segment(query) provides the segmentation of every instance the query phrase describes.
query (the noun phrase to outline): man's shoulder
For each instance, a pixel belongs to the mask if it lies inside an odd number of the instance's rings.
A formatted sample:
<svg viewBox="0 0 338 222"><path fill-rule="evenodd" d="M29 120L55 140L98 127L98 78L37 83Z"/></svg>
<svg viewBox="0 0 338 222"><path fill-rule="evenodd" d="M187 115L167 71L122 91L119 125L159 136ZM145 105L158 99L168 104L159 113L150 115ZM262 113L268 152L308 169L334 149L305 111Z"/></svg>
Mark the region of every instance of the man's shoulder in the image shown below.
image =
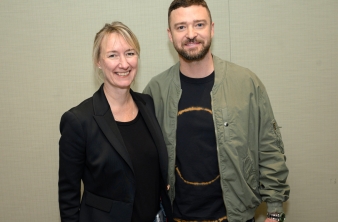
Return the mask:
<svg viewBox="0 0 338 222"><path fill-rule="evenodd" d="M243 66L237 64L220 58L216 56L214 56L214 63L215 69L220 69L224 71L225 72L234 73L239 74L237 73L248 74L253 74L253 72L249 69Z"/></svg>
<svg viewBox="0 0 338 222"><path fill-rule="evenodd" d="M225 73L229 76L227 77L240 78L258 78L255 73L250 70L250 69L232 62L225 60L222 59L216 56L214 56L214 64L216 72L218 70Z"/></svg>
<svg viewBox="0 0 338 222"><path fill-rule="evenodd" d="M257 75L249 69L245 67L232 62L221 59L215 56L214 61L216 79L218 79L217 83L223 83L227 82L240 84L243 86L245 84L247 88L251 88L248 86L254 86L255 88L261 86L264 88L264 86Z"/></svg>
<svg viewBox="0 0 338 222"><path fill-rule="evenodd" d="M147 94L150 94L150 90L164 90L168 89L169 85L173 82L175 82L179 81L179 63L176 63L176 64L172 66L166 70L153 77L152 78L149 82L145 88L143 92Z"/></svg>
<svg viewBox="0 0 338 222"><path fill-rule="evenodd" d="M167 69L163 71L157 75L153 77L151 81L166 81L166 80L174 78L174 76L179 74L179 63L177 63Z"/></svg>

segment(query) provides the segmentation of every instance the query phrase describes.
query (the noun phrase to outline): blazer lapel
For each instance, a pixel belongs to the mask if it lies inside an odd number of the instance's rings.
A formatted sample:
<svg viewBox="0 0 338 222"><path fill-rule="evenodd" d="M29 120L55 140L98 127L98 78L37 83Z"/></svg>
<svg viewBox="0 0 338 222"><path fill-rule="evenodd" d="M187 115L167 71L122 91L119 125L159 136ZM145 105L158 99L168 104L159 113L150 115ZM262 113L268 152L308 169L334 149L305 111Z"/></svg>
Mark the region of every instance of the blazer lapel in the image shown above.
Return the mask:
<svg viewBox="0 0 338 222"><path fill-rule="evenodd" d="M162 173L164 181L167 181L168 167L168 156L161 129L160 128L157 122L155 115L151 115L151 111L147 109L146 104L147 106L146 102L135 93L131 90L131 94L138 107L145 122L150 132L154 142L157 148Z"/></svg>
<svg viewBox="0 0 338 222"><path fill-rule="evenodd" d="M113 147L126 162L133 172L132 163L128 152L125 146L124 142L114 118L107 100L104 94L103 87L103 83L100 88L93 96L94 118L104 134Z"/></svg>

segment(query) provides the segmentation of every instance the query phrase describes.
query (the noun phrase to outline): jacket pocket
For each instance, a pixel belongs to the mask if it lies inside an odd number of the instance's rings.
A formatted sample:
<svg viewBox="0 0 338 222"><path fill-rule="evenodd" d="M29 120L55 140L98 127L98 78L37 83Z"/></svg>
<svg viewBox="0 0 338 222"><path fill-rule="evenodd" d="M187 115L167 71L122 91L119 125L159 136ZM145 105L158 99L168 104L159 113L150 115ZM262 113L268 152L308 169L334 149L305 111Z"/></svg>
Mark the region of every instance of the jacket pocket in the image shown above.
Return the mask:
<svg viewBox="0 0 338 222"><path fill-rule="evenodd" d="M243 159L243 171L245 179L247 183L251 188L252 190L256 191L257 187L258 187L258 183L255 177L255 171L253 167L253 162L249 156L247 156L247 157Z"/></svg>
<svg viewBox="0 0 338 222"><path fill-rule="evenodd" d="M284 153L284 145L283 143L281 134L280 129L282 127L279 127L275 119L274 118L271 122L271 129L273 132L275 136L275 142L276 146L280 149L281 153L285 154Z"/></svg>
<svg viewBox="0 0 338 222"><path fill-rule="evenodd" d="M113 200L109 199L104 197L98 196L90 192L86 191L85 192L86 197L85 201L86 205L90 206L95 208L106 212L110 212L113 204Z"/></svg>
<svg viewBox="0 0 338 222"><path fill-rule="evenodd" d="M98 221L102 222L115 221L131 221L132 210L133 208L133 203L129 202L118 201L100 196L87 191L86 190L83 197L83 201L81 205L80 214L80 221Z"/></svg>

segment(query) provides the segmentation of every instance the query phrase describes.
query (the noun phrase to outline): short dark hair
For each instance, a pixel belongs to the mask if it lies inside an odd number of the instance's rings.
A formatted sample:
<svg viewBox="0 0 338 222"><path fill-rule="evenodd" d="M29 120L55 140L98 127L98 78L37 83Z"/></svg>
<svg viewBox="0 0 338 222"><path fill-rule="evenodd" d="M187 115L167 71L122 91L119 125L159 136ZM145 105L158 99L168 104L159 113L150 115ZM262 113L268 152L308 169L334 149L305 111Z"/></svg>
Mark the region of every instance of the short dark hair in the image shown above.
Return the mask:
<svg viewBox="0 0 338 222"><path fill-rule="evenodd" d="M185 8L193 5L202 6L206 8L208 12L210 20L212 23L212 19L210 11L207 4L204 0L174 0L170 5L168 11L168 26L170 29L170 16L172 11L181 7Z"/></svg>

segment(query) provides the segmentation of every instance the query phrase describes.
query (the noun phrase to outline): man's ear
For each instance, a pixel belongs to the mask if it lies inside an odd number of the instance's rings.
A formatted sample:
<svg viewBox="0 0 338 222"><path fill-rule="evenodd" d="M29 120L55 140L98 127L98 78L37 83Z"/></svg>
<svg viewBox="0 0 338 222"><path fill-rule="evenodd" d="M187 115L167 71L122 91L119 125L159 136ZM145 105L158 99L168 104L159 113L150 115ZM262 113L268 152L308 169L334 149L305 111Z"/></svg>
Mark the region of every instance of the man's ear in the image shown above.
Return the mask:
<svg viewBox="0 0 338 222"><path fill-rule="evenodd" d="M173 42L172 37L172 36L170 28L167 28L167 30L168 36L170 41Z"/></svg>
<svg viewBox="0 0 338 222"><path fill-rule="evenodd" d="M213 38L214 34L214 22L212 22L211 27L211 38Z"/></svg>

